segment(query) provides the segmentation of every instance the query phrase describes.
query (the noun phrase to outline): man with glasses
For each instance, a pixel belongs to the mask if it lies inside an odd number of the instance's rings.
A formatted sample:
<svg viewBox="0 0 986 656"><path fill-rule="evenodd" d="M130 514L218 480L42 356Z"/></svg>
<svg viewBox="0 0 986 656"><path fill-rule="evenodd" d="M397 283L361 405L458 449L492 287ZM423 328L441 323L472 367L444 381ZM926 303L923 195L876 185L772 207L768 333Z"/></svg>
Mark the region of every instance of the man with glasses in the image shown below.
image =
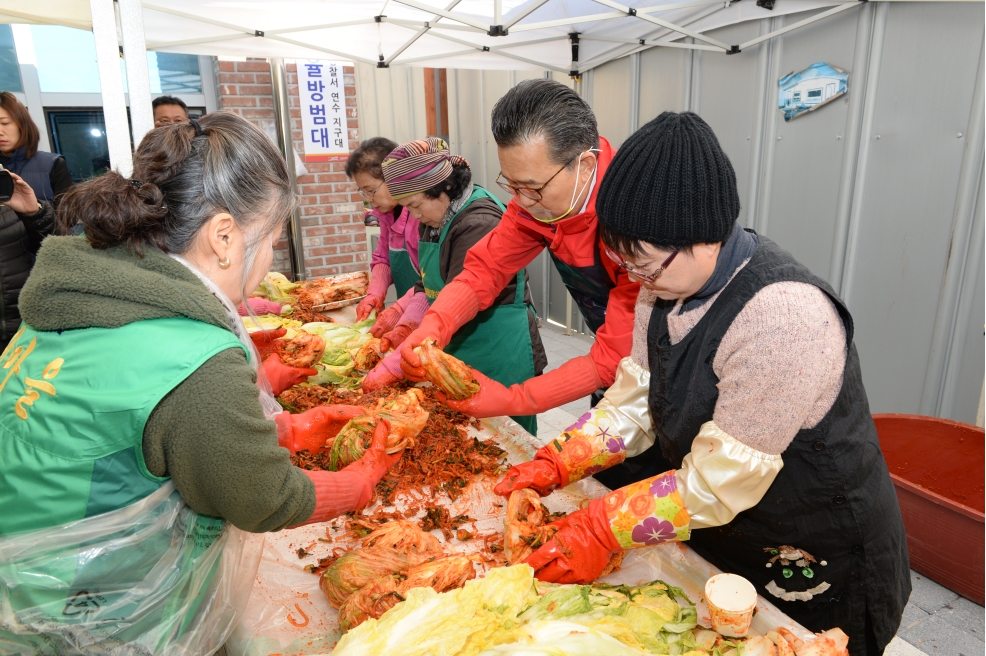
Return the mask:
<svg viewBox="0 0 986 656"><path fill-rule="evenodd" d="M496 182L513 196L498 226L469 251L463 272L445 287L416 330L405 342L402 365L408 378L423 379L420 362L412 349L429 336L446 345L456 330L492 304L507 284L546 247L558 271L596 339L588 355L574 358L555 370L508 388L477 374L482 390L466 402L449 402L449 406L478 417L540 413L610 386L618 363L630 353L634 305L640 285L603 253L597 230L595 196L615 151L600 135L591 109L572 89L551 80L538 79L521 82L500 99L492 111L492 130L497 144L501 171Z"/></svg>

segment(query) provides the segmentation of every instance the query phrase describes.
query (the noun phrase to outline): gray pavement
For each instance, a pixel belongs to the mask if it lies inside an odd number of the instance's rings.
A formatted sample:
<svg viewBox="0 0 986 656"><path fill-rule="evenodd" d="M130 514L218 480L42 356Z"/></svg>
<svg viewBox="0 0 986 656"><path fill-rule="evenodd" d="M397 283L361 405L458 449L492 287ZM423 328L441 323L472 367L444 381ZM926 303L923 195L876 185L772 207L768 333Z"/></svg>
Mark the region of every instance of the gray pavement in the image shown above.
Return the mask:
<svg viewBox="0 0 986 656"><path fill-rule="evenodd" d="M891 656L983 656L986 652L984 640L984 607L973 603L916 572L911 571L912 594L904 614L898 634L888 647L885 653ZM593 339L584 335L564 335L564 329L546 323L541 329L541 335L548 357L548 370L556 368L571 358L588 353ZM538 415L538 436L543 441L549 440L574 423L589 407L589 396Z"/></svg>

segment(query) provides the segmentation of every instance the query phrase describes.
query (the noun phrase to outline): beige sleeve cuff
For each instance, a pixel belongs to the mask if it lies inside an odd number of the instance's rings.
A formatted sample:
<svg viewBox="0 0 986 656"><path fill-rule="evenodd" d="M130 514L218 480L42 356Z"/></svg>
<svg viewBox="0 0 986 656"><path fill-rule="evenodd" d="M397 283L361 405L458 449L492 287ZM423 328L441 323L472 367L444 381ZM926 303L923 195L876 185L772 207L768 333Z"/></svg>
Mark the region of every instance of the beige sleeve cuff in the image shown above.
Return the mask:
<svg viewBox="0 0 986 656"><path fill-rule="evenodd" d="M627 457L638 455L652 446L654 442L653 425L648 403L650 373L638 364L630 357L626 357L618 364L614 382L607 390L602 401L596 406L597 410L604 412L609 419L614 433L623 439Z"/></svg>
<svg viewBox="0 0 986 656"><path fill-rule="evenodd" d="M696 529L719 526L729 523L736 515L757 505L764 496L783 466L782 456L763 453L743 444L719 428L713 420L703 424L680 468L675 473L677 485L687 511L691 516L691 528Z"/></svg>

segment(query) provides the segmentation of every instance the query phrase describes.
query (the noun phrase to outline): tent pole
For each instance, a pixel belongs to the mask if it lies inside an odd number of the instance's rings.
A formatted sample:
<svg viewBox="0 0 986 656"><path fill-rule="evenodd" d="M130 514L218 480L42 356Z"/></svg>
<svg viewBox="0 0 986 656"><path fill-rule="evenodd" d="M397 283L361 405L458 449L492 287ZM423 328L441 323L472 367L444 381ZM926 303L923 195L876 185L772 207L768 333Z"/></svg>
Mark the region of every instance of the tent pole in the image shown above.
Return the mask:
<svg viewBox="0 0 986 656"><path fill-rule="evenodd" d="M132 155L125 97L119 59L120 52L117 37L117 27L113 0L90 0L93 33L95 43L106 131L111 167L117 170L122 175L129 178L132 172Z"/></svg>
<svg viewBox="0 0 986 656"><path fill-rule="evenodd" d="M288 174L297 195L297 174L295 166L294 152L285 63L283 58L271 58L269 62L274 96L274 106L277 125L278 142L284 156ZM300 207L296 207L292 213L288 225L289 254L293 281L298 281L307 279L304 257L303 238L300 222Z"/></svg>
<svg viewBox="0 0 986 656"><path fill-rule="evenodd" d="M120 21L121 25L130 104L130 112L132 127L133 144L138 146L144 135L155 127L152 108L142 10L140 0L119 0Z"/></svg>

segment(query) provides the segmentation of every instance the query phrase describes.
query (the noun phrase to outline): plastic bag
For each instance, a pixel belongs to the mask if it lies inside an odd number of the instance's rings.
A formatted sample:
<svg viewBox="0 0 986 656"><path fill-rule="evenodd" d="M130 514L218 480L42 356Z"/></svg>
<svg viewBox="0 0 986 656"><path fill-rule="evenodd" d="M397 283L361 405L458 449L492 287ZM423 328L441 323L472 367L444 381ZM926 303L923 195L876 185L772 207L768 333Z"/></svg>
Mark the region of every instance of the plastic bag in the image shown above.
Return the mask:
<svg viewBox="0 0 986 656"><path fill-rule="evenodd" d="M56 655L60 654L189 656L212 653L223 644L246 605L263 551L264 535L244 533L221 519L199 515L184 502L170 480L153 494L125 508L62 525L0 539L0 654Z"/></svg>

